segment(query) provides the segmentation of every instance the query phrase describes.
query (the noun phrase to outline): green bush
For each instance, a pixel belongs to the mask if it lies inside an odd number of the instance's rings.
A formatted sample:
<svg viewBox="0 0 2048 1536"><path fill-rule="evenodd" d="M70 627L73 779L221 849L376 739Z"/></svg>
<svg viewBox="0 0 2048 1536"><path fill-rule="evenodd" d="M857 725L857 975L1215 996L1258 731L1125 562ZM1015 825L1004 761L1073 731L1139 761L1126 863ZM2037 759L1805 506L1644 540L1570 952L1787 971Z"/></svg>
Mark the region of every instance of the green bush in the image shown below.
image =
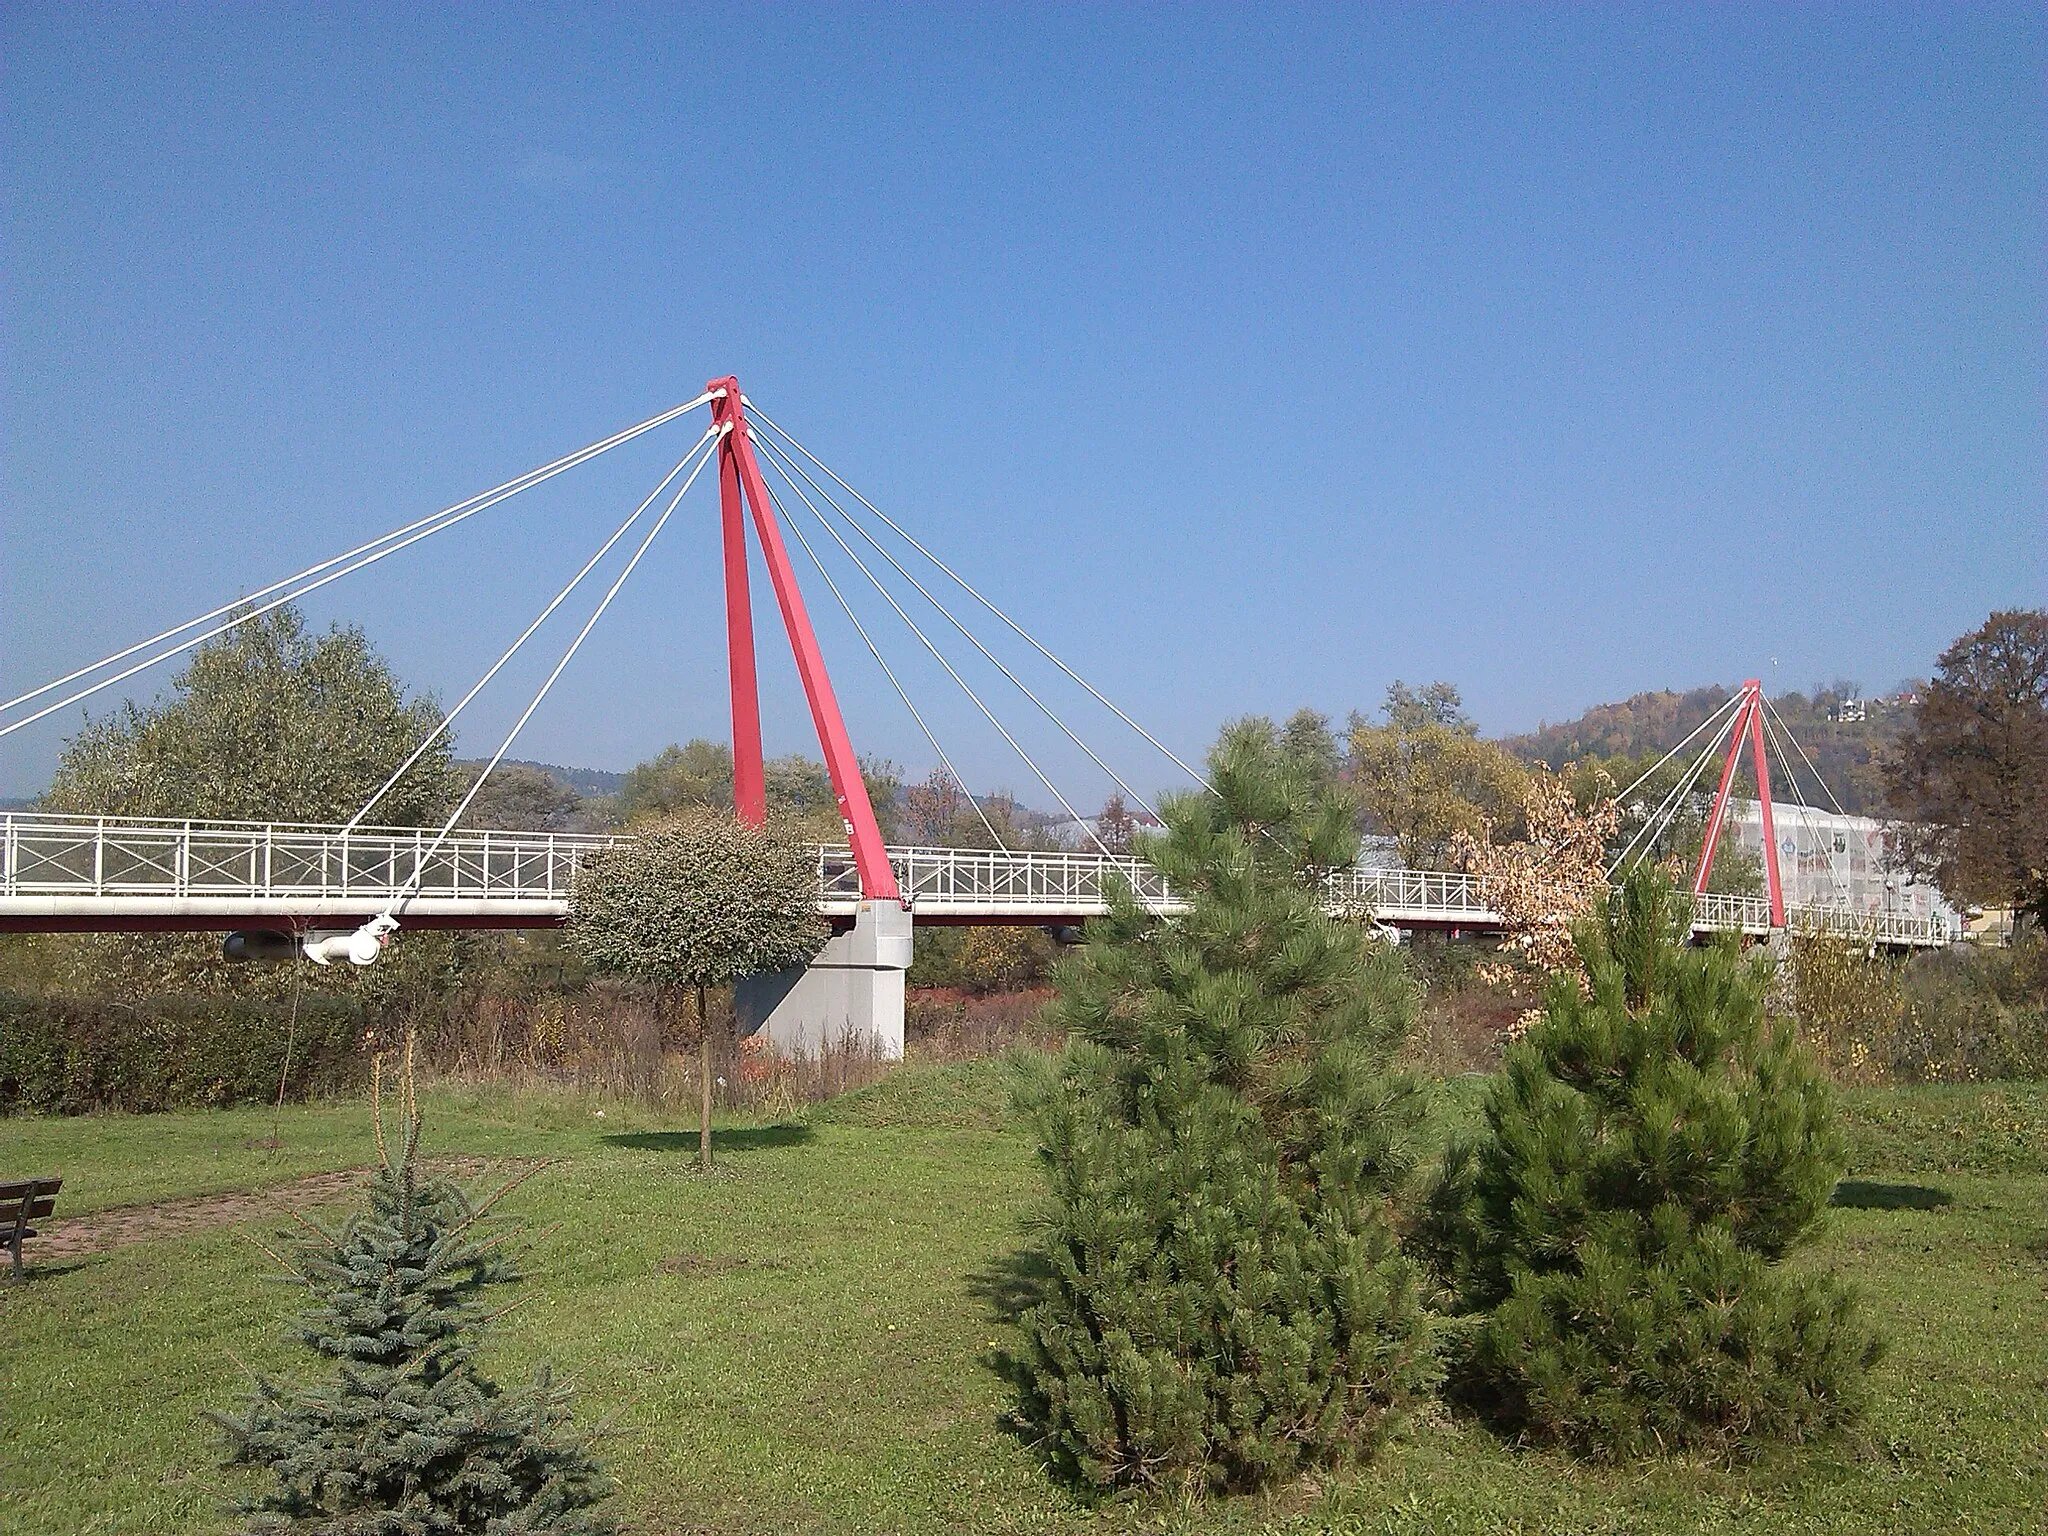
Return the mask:
<svg viewBox="0 0 2048 1536"><path fill-rule="evenodd" d="M948 988L975 995L1018 990L1043 985L1057 957L1057 947L1044 929L1036 927L962 927L930 926L920 929L913 962L906 981L911 988Z"/></svg>
<svg viewBox="0 0 2048 1536"><path fill-rule="evenodd" d="M1070 1031L1070 1046L1020 1095L1037 1131L1052 1195L1045 1230L1046 1293L1021 1319L1026 1348L1012 1364L1020 1421L1067 1473L1092 1486L1251 1487L1369 1453L1435 1378L1430 1333L1413 1272L1394 1241L1395 1199L1410 1172L1423 1105L1418 1086L1390 1066L1412 1011L1412 988L1398 958L1363 930L1326 917L1310 871L1343 861L1351 808L1287 773L1269 728L1233 727L1211 758L1216 798L1186 796L1167 803L1169 834L1146 853L1190 899L1184 914L1155 923L1123 889L1081 953L1062 967L1052 1018Z"/></svg>
<svg viewBox="0 0 2048 1536"><path fill-rule="evenodd" d="M129 1005L101 1000L0 992L0 1112L78 1113L102 1110L144 1111L271 1101L277 1096L289 1035L291 1063L286 1098L301 1099L357 1086L365 1077L368 1021L363 1005L351 999L309 993L299 1001L294 1027L291 1003L241 998L167 997Z"/></svg>
<svg viewBox="0 0 2048 1536"><path fill-rule="evenodd" d="M1463 1308L1478 1316L1453 1371L1453 1395L1514 1435L1600 1458L1800 1440L1857 1414L1878 1348L1848 1290L1831 1275L1788 1272L1777 1263L1816 1231L1845 1160L1830 1090L1789 1026L1765 1019L1768 968L1725 947L1689 948L1667 885L1645 872L1626 885L1622 904L1579 937L1592 995L1563 979L1551 988L1544 1018L1509 1052L1488 1096L1485 1132L1451 1151L1421 1237Z"/></svg>
<svg viewBox="0 0 2048 1536"><path fill-rule="evenodd" d="M1871 952L1869 946L1832 938L1799 938L1792 945L1791 992L1803 1034L1838 1080L1925 1083L2048 1078L2048 948L2037 931L2027 930L2005 949L1958 945L1901 959Z"/></svg>

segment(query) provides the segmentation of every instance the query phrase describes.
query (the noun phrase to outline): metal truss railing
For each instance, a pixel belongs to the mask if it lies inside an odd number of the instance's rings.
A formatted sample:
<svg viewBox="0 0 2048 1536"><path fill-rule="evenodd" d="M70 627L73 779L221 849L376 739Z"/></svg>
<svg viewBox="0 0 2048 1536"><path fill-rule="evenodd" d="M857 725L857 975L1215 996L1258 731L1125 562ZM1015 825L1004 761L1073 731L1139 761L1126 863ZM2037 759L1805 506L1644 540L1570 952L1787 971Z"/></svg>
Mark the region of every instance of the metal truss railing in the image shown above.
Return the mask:
<svg viewBox="0 0 2048 1536"><path fill-rule="evenodd" d="M1868 912L1836 907L1788 905L1785 912L1788 931L1799 935L1835 937L1887 947L1946 945L1957 938L1953 923L1941 915L1926 916L1882 910ZM1694 931L1703 932L1737 932L1761 936L1770 932L1770 910L1768 898L1707 893L1692 898Z"/></svg>
<svg viewBox="0 0 2048 1536"><path fill-rule="evenodd" d="M422 899L565 900L579 860L614 840L603 836L486 832L453 834L429 855L433 834L428 830L148 819L9 813L0 827L0 895L116 898L320 898L378 903L411 886Z"/></svg>
<svg viewBox="0 0 2048 1536"><path fill-rule="evenodd" d="M1141 861L1075 853L927 847L891 847L888 852L906 903L916 912L934 915L967 915L994 910L1052 917L1085 915L1103 910L1108 881L1119 876L1131 886L1141 902L1153 910L1169 910L1177 904L1160 873ZM819 847L818 856L821 903L827 910L851 909L861 894L850 852L844 847Z"/></svg>
<svg viewBox="0 0 2048 1536"><path fill-rule="evenodd" d="M1481 892L1479 880L1467 873L1392 869L1352 869L1335 872L1326 878L1325 885L1335 903L1363 906L1384 920L1407 914L1426 914L1427 920L1446 921L1464 918L1477 927L1501 922Z"/></svg>
<svg viewBox="0 0 2048 1536"><path fill-rule="evenodd" d="M212 907L271 902L331 902L344 911L375 907L410 887L419 903L502 901L565 907L581 860L619 840L607 835L488 832L454 833L429 856L432 833L413 829L70 816L29 812L0 816L0 898L90 900L95 911L146 910L153 901L201 899ZM1180 903L1159 872L1142 861L1076 853L895 846L888 853L913 912L939 917L1075 921L1103 911L1107 882L1120 876L1153 912L1172 912ZM1502 923L1469 873L1356 868L1330 874L1323 883L1332 907L1387 922L1489 928ZM1944 918L1794 906L1786 913L1793 932L1829 934L1888 946L1945 944L1955 937ZM1705 895L1694 903L1695 930L1768 933L1769 903L1758 897ZM849 849L822 845L816 850L821 912L851 914L862 893Z"/></svg>

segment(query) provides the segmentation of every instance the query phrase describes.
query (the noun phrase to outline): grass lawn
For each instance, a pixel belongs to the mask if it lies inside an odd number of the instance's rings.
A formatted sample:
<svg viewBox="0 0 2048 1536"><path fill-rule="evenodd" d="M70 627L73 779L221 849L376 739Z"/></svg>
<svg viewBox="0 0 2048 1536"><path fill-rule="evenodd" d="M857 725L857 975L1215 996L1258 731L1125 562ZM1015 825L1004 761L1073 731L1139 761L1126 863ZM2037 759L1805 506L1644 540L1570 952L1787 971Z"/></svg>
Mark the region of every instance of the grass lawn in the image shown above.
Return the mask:
<svg viewBox="0 0 2048 1536"><path fill-rule="evenodd" d="M1431 1414L1366 1471L1266 1499L1089 1507L1051 1480L1000 1421L1006 1397L985 1356L1008 1332L1000 1311L1038 1185L1027 1142L1002 1124L997 1067L906 1070L795 1125L726 1127L717 1177L693 1173L694 1134L619 1106L487 1092L436 1092L426 1102L430 1153L558 1159L512 1202L541 1236L529 1252L531 1301L496 1333L486 1363L507 1378L549 1359L578 1380L585 1417L619 1416L607 1453L637 1533L808 1531L1933 1532L2048 1530L2048 1087L1937 1089L1852 1094L1854 1207L1836 1210L1814 1260L1855 1274L1892 1339L1869 1422L1851 1437L1740 1467L1657 1464L1602 1470L1505 1447L1471 1424ZM265 1281L261 1257L228 1225L43 1265L0 1303L0 1531L37 1532L226 1532L215 1439L199 1410L233 1405L241 1386L235 1362L293 1373L311 1362L278 1337L297 1295ZM368 1111L353 1103L287 1109L274 1152L269 1111L0 1122L0 1175L63 1172L65 1214L280 1184L369 1159ZM1470 1112L1470 1083L1449 1096L1452 1112Z"/></svg>

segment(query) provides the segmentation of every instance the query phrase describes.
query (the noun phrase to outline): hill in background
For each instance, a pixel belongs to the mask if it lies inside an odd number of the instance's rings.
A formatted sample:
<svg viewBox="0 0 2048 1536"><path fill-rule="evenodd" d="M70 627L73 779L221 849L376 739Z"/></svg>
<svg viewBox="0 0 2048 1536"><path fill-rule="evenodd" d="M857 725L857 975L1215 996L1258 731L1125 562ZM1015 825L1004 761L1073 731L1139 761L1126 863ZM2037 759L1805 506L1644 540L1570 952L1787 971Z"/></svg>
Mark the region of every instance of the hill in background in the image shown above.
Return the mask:
<svg viewBox="0 0 2048 1536"><path fill-rule="evenodd" d="M1815 786L1814 769L1844 810L1854 814L1881 815L1884 788L1879 764L1907 723L1918 690L1910 684L1883 698L1864 699L1852 683L1817 688L1812 695L1789 691L1770 701L1812 766L1793 752L1791 763L1779 763L1773 750L1773 798L1832 807L1829 797ZM1571 721L1541 724L1535 731L1503 738L1502 744L1519 757L1557 769L1572 761L1586 758L1642 766L1671 749L1726 702L1732 690L1715 685L1683 691L1644 692L1618 703L1597 705Z"/></svg>

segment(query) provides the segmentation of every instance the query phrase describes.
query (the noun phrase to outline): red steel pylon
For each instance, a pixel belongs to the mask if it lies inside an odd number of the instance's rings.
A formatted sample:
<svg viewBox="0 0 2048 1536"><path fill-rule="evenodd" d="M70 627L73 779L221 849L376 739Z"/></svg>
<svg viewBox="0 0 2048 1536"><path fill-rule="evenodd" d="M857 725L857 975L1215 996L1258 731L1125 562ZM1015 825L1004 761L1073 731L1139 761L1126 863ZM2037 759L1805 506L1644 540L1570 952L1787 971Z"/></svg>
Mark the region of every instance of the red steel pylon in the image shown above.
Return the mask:
<svg viewBox="0 0 2048 1536"><path fill-rule="evenodd" d="M765 822L765 788L742 497L751 513L792 648L866 900L901 901L900 892L849 737L754 453L737 378L728 377L708 382L707 391L722 392L712 403L714 425L730 425L719 445L721 504L733 726L735 812L743 822L757 827Z"/></svg>
<svg viewBox="0 0 2048 1536"><path fill-rule="evenodd" d="M1727 754L1703 840L1700 860L1693 886L1694 898L1704 895L1725 819L1732 781L1747 733L1757 781L1771 926L1776 931L1787 926L1763 726L1763 699L1760 680L1745 680L1729 738Z"/></svg>

